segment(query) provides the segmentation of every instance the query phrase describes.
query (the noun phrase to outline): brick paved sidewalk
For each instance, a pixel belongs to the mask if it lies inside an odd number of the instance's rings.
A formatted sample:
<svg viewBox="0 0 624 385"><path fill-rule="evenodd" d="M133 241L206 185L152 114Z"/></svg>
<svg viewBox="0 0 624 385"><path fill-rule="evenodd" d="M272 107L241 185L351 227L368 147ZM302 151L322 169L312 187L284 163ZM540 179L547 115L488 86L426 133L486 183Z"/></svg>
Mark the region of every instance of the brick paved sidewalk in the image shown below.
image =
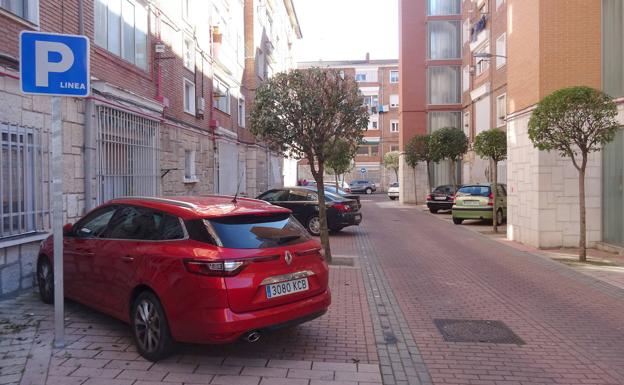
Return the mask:
<svg viewBox="0 0 624 385"><path fill-rule="evenodd" d="M53 308L40 302L35 293L27 293L15 299L0 302L0 384L21 384L26 385L45 384L109 384L114 385L187 384L260 385L281 384L304 385L348 385L381 383L381 378L373 333L360 270L352 267L331 267L330 281L333 297L333 305L325 316L297 327L266 335L256 344L240 343L218 346L181 344L177 355L155 364L144 360L136 353L127 325L68 300L66 307L66 349L51 350Z"/></svg>

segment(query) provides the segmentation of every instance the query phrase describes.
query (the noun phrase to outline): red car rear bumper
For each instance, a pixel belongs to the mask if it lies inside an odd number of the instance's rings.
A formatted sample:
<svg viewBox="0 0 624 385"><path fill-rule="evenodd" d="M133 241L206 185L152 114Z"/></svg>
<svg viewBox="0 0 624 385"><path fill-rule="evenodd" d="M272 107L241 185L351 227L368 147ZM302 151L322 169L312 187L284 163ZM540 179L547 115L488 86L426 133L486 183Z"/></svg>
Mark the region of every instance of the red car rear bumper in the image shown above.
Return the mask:
<svg viewBox="0 0 624 385"><path fill-rule="evenodd" d="M331 295L328 288L325 292L310 298L283 305L260 310L242 313L235 313L230 308L218 309L198 309L185 319L178 319L175 324L170 325L175 340L181 342L213 344L234 342L247 332L254 330L269 330L292 325L308 321L321 315L327 310L331 302Z"/></svg>

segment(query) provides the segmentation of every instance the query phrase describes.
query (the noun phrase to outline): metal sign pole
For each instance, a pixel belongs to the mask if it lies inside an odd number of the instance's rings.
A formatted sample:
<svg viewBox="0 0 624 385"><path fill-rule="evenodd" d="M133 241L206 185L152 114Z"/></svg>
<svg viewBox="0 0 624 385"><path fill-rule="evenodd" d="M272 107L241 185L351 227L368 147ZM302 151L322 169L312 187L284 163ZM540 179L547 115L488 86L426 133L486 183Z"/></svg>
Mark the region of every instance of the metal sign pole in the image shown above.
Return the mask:
<svg viewBox="0 0 624 385"><path fill-rule="evenodd" d="M65 346L64 312L63 262L63 158L62 154L63 148L61 110L61 97L52 95L51 147L52 175L52 196L53 206L52 221L54 264L53 270L54 274L54 309L55 331L54 348L61 348Z"/></svg>

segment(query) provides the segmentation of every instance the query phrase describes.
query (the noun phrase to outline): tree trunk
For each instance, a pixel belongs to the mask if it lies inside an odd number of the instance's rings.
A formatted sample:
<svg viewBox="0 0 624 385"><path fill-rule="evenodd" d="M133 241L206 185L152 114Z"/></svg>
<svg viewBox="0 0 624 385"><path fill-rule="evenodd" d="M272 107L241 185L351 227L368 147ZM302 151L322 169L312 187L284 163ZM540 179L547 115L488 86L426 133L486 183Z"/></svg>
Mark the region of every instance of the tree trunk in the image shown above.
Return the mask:
<svg viewBox="0 0 624 385"><path fill-rule="evenodd" d="M414 187L415 199L415 204L418 205L417 185L417 181L416 176L417 178L416 168L418 166L413 167Z"/></svg>
<svg viewBox="0 0 624 385"><path fill-rule="evenodd" d="M451 170L452 182L454 190L455 191L457 191L457 179L456 164L455 160L452 160L451 158L450 162Z"/></svg>
<svg viewBox="0 0 624 385"><path fill-rule="evenodd" d="M491 163L492 172L490 174L492 179L491 184L492 184L493 206L493 229L494 233L498 233L497 214L497 199L498 195L497 182L497 162L492 160Z"/></svg>
<svg viewBox="0 0 624 385"><path fill-rule="evenodd" d="M431 193L432 191L432 180L430 163L428 160L426 163L427 172L428 188L428 193Z"/></svg>
<svg viewBox="0 0 624 385"><path fill-rule="evenodd" d="M339 177L337 172L335 175L335 184L336 188L335 192L338 193L339 183Z"/></svg>
<svg viewBox="0 0 624 385"><path fill-rule="evenodd" d="M320 162L316 173L311 166L312 173L317 184L317 193L319 200L319 208L320 230L320 240L325 253L325 258L328 264L331 264L332 260L329 238L329 234L328 230L325 197L323 176L324 174L324 165Z"/></svg>
<svg viewBox="0 0 624 385"><path fill-rule="evenodd" d="M399 181L398 168L396 168L394 169L396 180L397 183Z"/></svg>
<svg viewBox="0 0 624 385"><path fill-rule="evenodd" d="M579 197L580 219L580 230L579 249L579 261L584 262L586 261L587 246L586 243L586 213L585 190L585 172L587 160L585 153L583 157L583 162L579 170Z"/></svg>

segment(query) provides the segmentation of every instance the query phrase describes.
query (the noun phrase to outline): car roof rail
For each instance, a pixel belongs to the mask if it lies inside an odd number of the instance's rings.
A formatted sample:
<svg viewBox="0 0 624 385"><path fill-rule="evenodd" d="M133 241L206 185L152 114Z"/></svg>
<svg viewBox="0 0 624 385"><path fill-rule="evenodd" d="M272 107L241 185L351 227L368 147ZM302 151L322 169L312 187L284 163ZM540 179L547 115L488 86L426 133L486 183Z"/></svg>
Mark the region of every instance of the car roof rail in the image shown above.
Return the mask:
<svg viewBox="0 0 624 385"><path fill-rule="evenodd" d="M168 198L155 197L141 196L125 196L123 197L118 197L111 200L113 202L119 200L145 200L149 201L169 204L191 209L195 210L198 209L198 206L192 203L187 202Z"/></svg>

